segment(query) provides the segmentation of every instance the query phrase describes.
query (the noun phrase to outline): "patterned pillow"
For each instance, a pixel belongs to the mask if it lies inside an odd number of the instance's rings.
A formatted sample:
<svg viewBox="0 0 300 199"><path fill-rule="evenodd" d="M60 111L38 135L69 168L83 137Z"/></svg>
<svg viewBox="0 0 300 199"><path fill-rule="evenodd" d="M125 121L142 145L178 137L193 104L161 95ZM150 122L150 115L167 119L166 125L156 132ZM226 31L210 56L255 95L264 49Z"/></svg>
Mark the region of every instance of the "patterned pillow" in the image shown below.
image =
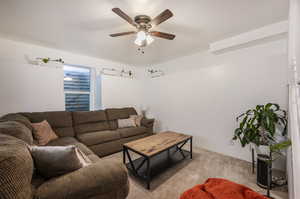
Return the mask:
<svg viewBox="0 0 300 199"><path fill-rule="evenodd" d="M136 126L139 127L141 126L141 122L143 118L143 116L141 115L130 115L130 118L133 118L135 121Z"/></svg>
<svg viewBox="0 0 300 199"><path fill-rule="evenodd" d="M129 118L127 119L119 119L117 120L118 124L118 128L134 127L136 127L135 120L133 118Z"/></svg>
<svg viewBox="0 0 300 199"><path fill-rule="evenodd" d="M34 137L37 141L37 144L40 145L45 145L51 141L58 138L58 137L52 129L48 122L45 119L43 122L37 123L32 123L32 125L34 129L33 133Z"/></svg>
<svg viewBox="0 0 300 199"><path fill-rule="evenodd" d="M40 174L44 177L49 178L59 176L79 169L88 165L92 163L90 159L79 149L73 145L67 146L34 146L30 147L31 154L34 160L37 171Z"/></svg>

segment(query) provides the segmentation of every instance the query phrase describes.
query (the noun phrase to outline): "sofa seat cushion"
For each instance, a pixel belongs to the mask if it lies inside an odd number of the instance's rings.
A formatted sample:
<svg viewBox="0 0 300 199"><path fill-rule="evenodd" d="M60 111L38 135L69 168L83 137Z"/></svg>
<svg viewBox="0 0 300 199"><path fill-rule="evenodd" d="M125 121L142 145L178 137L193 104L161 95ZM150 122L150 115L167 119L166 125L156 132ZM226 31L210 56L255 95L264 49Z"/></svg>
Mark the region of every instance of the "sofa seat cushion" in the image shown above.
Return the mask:
<svg viewBox="0 0 300 199"><path fill-rule="evenodd" d="M90 146L103 143L120 139L121 137L118 131L100 131L96 132L88 133L80 135L77 136L80 141L88 146Z"/></svg>
<svg viewBox="0 0 300 199"><path fill-rule="evenodd" d="M92 123L81 124L74 127L75 131L77 135L82 134L98 131L102 131L109 130L110 128L109 123L106 121L102 122L98 122Z"/></svg>
<svg viewBox="0 0 300 199"><path fill-rule="evenodd" d="M63 146L74 145L76 146L86 155L94 154L88 147L81 143L76 139L72 137L62 137L60 138L59 138L48 143L47 146Z"/></svg>
<svg viewBox="0 0 300 199"><path fill-rule="evenodd" d="M122 138L123 138L139 135L143 134L147 132L147 128L143 127L128 127L130 128L125 128L117 129L117 130L120 134Z"/></svg>
<svg viewBox="0 0 300 199"><path fill-rule="evenodd" d="M46 145L51 146L62 146L73 145L73 144L78 142L78 140L77 140L73 137L62 137L51 141Z"/></svg>
<svg viewBox="0 0 300 199"><path fill-rule="evenodd" d="M93 163L95 163L101 160L98 156L94 154L91 154L87 156L92 162Z"/></svg>
<svg viewBox="0 0 300 199"><path fill-rule="evenodd" d="M84 198L86 199L91 198L96 199L113 198L117 199L126 198L129 190L128 177L127 170L121 163L117 163L109 160L100 160L93 164L62 176L49 180L40 186L36 191L35 198L46 199L80 199Z"/></svg>

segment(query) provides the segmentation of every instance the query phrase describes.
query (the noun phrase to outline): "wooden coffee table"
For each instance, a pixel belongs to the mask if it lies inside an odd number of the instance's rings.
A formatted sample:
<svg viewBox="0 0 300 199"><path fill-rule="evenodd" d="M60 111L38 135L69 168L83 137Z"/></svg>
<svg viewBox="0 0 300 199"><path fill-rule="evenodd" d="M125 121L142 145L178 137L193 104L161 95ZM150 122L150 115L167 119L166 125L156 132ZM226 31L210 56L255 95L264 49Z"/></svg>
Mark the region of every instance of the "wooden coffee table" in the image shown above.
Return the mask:
<svg viewBox="0 0 300 199"><path fill-rule="evenodd" d="M166 169L174 165L184 159L189 155L192 160L192 136L174 132L169 131L161 133L155 135L144 138L130 142L123 145L123 162L126 166L130 173L139 178L147 182L147 189L150 189L150 182L152 178L160 173ZM130 151L135 152L141 156L140 158L133 160L129 152ZM187 151L181 148L190 140L190 149L191 150ZM126 163L126 157L127 157L130 162Z"/></svg>

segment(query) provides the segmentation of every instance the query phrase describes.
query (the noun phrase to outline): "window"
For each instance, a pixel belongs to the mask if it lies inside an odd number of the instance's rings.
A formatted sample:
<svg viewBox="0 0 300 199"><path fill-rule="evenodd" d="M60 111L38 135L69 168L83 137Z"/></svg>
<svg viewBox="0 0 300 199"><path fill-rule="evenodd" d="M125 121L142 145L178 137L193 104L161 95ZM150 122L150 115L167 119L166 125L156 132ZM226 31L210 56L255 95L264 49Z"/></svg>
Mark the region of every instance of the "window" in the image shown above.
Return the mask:
<svg viewBox="0 0 300 199"><path fill-rule="evenodd" d="M91 71L89 68L73 66L65 65L64 68L64 82L65 102L65 106L67 111L88 111L90 110L91 88Z"/></svg>

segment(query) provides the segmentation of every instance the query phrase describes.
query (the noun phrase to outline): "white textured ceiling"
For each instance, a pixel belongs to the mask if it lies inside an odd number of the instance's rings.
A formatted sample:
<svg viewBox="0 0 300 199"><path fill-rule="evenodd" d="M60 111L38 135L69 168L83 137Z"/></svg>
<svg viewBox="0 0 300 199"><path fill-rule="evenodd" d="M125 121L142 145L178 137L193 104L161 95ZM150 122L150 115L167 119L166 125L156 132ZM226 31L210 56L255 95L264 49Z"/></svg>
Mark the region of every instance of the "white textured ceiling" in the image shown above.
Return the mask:
<svg viewBox="0 0 300 199"><path fill-rule="evenodd" d="M288 0L169 0L0 0L0 34L11 39L16 39L45 46L69 51L100 58L108 59L129 64L147 66L197 52L208 48L209 43L272 23L287 19L288 13ZM134 35L114 38L107 36L112 33L134 30L130 25L111 11L112 7L119 7L130 16L133 17L139 14L144 14L154 17L167 8L174 12L174 17L158 26L155 30L173 33L177 35L174 41L170 41L157 38L154 43L147 47L143 55L139 53L133 42Z"/></svg>

